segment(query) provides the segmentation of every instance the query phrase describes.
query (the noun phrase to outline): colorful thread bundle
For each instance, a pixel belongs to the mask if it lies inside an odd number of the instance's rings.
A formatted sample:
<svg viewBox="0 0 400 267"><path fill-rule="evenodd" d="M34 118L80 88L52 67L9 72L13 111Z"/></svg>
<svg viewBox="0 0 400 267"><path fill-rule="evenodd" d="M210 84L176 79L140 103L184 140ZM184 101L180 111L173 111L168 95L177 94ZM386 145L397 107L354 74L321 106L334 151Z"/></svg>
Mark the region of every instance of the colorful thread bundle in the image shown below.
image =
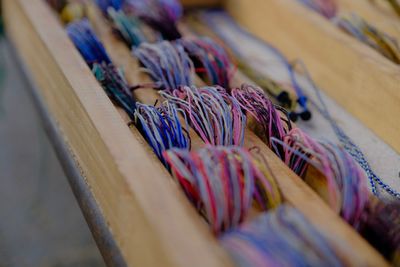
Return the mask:
<svg viewBox="0 0 400 267"><path fill-rule="evenodd" d="M400 266L400 201L396 201L389 203L383 203L379 201L373 200L369 204L364 215L364 219L362 222L360 229L360 234L372 244L376 248L395 266Z"/></svg>
<svg viewBox="0 0 400 267"><path fill-rule="evenodd" d="M217 147L207 146L195 152L179 149L172 149L164 153L164 156L170 165L172 172L195 207L200 211L209 223L214 232L217 233L237 226L245 217L249 210L254 199L263 210L275 207L282 201L277 186L272 178L265 172L258 168L259 164L256 164L255 161L245 149L237 147Z"/></svg>
<svg viewBox="0 0 400 267"><path fill-rule="evenodd" d="M299 0L302 4L315 11L327 18L330 19L336 16L337 8L336 2L333 0Z"/></svg>
<svg viewBox="0 0 400 267"><path fill-rule="evenodd" d="M110 64L111 61L104 47L94 33L87 18L82 20L74 22L69 24L66 28L68 34L71 39L87 63L91 66L95 63L103 63Z"/></svg>
<svg viewBox="0 0 400 267"><path fill-rule="evenodd" d="M230 88L229 83L234 71L233 66L229 57L223 48L215 42L209 38L205 37L201 38L186 38L178 39L176 42L184 47L186 51L194 63L196 69L196 73L205 80L206 80L209 85L219 85L225 88Z"/></svg>
<svg viewBox="0 0 400 267"><path fill-rule="evenodd" d="M223 246L229 253L235 261L238 267L245 267L252 266L256 267L271 266L344 266L335 253L323 238L298 211L285 205L281 205L276 210L265 213L259 216L251 222L243 225L238 229L232 230L221 237L221 242Z"/></svg>
<svg viewBox="0 0 400 267"><path fill-rule="evenodd" d="M176 0L126 0L124 8L127 14L135 15L155 30L160 32L162 36L165 40L175 40L181 38L181 34L177 28L176 23L183 13L181 4Z"/></svg>
<svg viewBox="0 0 400 267"><path fill-rule="evenodd" d="M251 85L244 84L239 88L234 88L232 91L232 95L238 102L242 108L256 120L256 124L262 130L257 132L263 141L267 143L270 148L272 147L271 138L275 137L280 140L286 135L287 131L291 129L291 123L287 113L285 117L284 110L279 107L274 105L271 100L267 98L259 88ZM279 108L283 112L278 111Z"/></svg>
<svg viewBox="0 0 400 267"><path fill-rule="evenodd" d="M304 177L305 169L308 165L312 165L324 175L324 179L326 179L327 185L328 202L333 209L339 211L341 216L350 224L358 229L362 213L368 200L368 191L365 174L359 166L343 148L328 142L317 142L308 136L298 128L294 128L284 137L283 142L274 138L273 141L282 145L286 148L284 155L279 155L290 168ZM317 184L315 190L321 194L324 190ZM308 162L305 165L303 161Z"/></svg>
<svg viewBox="0 0 400 267"><path fill-rule="evenodd" d="M347 221L352 225L357 227L363 209L367 200L368 190L366 186L366 178L364 173L358 165L344 149L338 146L329 143L321 142L317 142L309 137L298 128L292 128L290 121L282 112L277 110L270 100L266 98L260 89L256 87L248 85L243 85L241 89L233 89L232 94L238 101L242 107L249 114L254 117L258 124L263 125L262 129L258 133L275 153L294 171L300 176L305 177L307 169L310 164L314 166L325 176L326 184L318 184L315 189L320 195L324 196L323 192L327 192L326 198L331 207L339 213Z"/></svg>
<svg viewBox="0 0 400 267"><path fill-rule="evenodd" d="M144 136L153 149L153 150L161 161L166 165L162 152L172 148L181 148L190 149L190 138L188 134L188 126L186 121L183 126L179 119L179 112L175 106L167 103L158 107L138 103L136 112L135 113L136 123L137 127L141 130Z"/></svg>
<svg viewBox="0 0 400 267"><path fill-rule="evenodd" d="M112 8L108 8L108 14L111 19L112 20L116 30L117 30L121 37L129 47L138 47L142 43L147 41L145 35L142 30L142 26L139 20L132 16L128 16L121 10L117 11Z"/></svg>
<svg viewBox="0 0 400 267"><path fill-rule="evenodd" d="M185 111L186 116L194 130L195 130L204 142L214 145L222 145L226 146L235 145L242 146L244 141L244 134L246 126L246 116L242 111L238 102L227 93L221 86L199 88L184 86L171 92L161 92L161 95L171 103L177 105L181 109Z"/></svg>
<svg viewBox="0 0 400 267"><path fill-rule="evenodd" d="M172 44L166 41L155 44L143 43L137 49L133 51L134 56L136 56L145 67L147 71L156 83L156 86L162 89L170 91L182 86L189 86L193 84L194 71L194 67L192 62L182 46L178 44Z"/></svg>
<svg viewBox="0 0 400 267"><path fill-rule="evenodd" d="M92 70L96 78L100 83L107 94L118 106L122 107L131 119L134 119L134 113L136 109L136 103L134 100L129 87L127 83L124 79L122 74L111 64L102 63L102 64L94 63Z"/></svg>
<svg viewBox="0 0 400 267"><path fill-rule="evenodd" d="M351 14L350 16L343 16L335 20L338 26L362 42L368 45L376 50L384 56L396 64L400 64L400 48L398 44L397 40L386 34L380 31L355 14Z"/></svg>

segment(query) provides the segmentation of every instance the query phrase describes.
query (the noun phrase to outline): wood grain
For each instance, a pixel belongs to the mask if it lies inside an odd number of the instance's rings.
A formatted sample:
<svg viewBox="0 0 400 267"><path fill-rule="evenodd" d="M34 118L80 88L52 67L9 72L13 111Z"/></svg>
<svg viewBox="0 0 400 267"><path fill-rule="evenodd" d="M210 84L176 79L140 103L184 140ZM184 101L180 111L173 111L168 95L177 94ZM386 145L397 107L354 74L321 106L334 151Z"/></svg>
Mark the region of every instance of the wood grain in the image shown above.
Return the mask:
<svg viewBox="0 0 400 267"><path fill-rule="evenodd" d="M325 91L336 101L373 131L398 152L400 152L400 140L398 136L400 129L399 119L395 114L400 114L400 68L370 48L360 43L352 37L344 33L322 17L314 12L309 10L293 0L254 0L250 6L246 0L229 0L226 7L234 17L246 28L255 35L277 47L290 59L301 59L307 66L318 86Z"/></svg>
<svg viewBox="0 0 400 267"><path fill-rule="evenodd" d="M189 204L180 190L156 158L139 133L134 130L132 134L68 38L57 20L42 0L4 0L3 5L7 32L30 71L43 97L59 126L80 168L88 186L92 192L126 261L128 266L231 266L230 260Z"/></svg>

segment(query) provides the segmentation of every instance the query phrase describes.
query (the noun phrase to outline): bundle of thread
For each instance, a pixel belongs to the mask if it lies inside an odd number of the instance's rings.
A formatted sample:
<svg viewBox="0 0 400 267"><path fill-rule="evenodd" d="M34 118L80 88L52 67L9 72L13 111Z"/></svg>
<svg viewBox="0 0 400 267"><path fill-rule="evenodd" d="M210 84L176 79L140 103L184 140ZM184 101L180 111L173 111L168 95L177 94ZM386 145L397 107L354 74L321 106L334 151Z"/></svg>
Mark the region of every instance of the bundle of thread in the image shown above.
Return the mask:
<svg viewBox="0 0 400 267"><path fill-rule="evenodd" d="M117 11L112 8L108 8L108 17L112 20L115 30L128 46L132 48L138 47L142 42L147 42L147 38L143 31L143 26L139 20L133 16L129 16L125 14L122 10Z"/></svg>
<svg viewBox="0 0 400 267"><path fill-rule="evenodd" d="M396 200L388 203L383 202L373 198L369 203L364 213L359 232L370 243L377 249L395 266L400 266L400 201Z"/></svg>
<svg viewBox="0 0 400 267"><path fill-rule="evenodd" d="M67 25L66 30L70 38L83 57L90 67L92 67L94 63L103 63L110 64L111 61L104 47L100 41L95 34L88 20L84 19L79 21L74 22Z"/></svg>
<svg viewBox="0 0 400 267"><path fill-rule="evenodd" d="M269 98L267 98L260 88L252 85L244 84L239 88L234 88L231 93L233 98L235 98L239 104L246 113L255 119L256 123L250 125L262 140L272 149L271 137L275 137L280 140L283 138L292 127L290 120L286 111L278 106L275 106Z"/></svg>
<svg viewBox="0 0 400 267"><path fill-rule="evenodd" d="M368 45L373 48L388 59L397 64L400 64L400 48L398 43L396 39L388 35L374 27L368 23L360 17L354 14L346 16L342 16L334 21L338 26L362 42Z"/></svg>
<svg viewBox="0 0 400 267"><path fill-rule="evenodd" d="M187 122L181 123L179 117L179 112L175 106L168 103L165 103L158 107L138 103L136 113L135 111L136 124L143 134L145 138L151 146L153 150L160 160L166 165L166 162L163 157L163 152L172 148L183 148L187 150L190 149L190 137L188 134L188 127Z"/></svg>
<svg viewBox="0 0 400 267"><path fill-rule="evenodd" d="M125 13L134 15L138 17L147 24L155 30L160 32L162 36L165 40L175 40L181 38L181 35L176 25L177 22L183 14L182 7L179 2L180 1L174 0L125 0L124 10L127 12Z"/></svg>
<svg viewBox="0 0 400 267"><path fill-rule="evenodd" d="M138 48L133 51L133 55L137 57L155 82L157 87L161 89L171 91L181 86L189 86L193 84L194 71L194 67L192 62L182 46L178 44L172 44L166 41L164 41L156 44L142 43Z"/></svg>
<svg viewBox="0 0 400 267"><path fill-rule="evenodd" d="M354 227L358 226L361 213L367 201L368 190L366 184L366 176L358 164L342 147L325 142L317 142L308 136L298 128L292 128L290 121L283 111L278 110L264 94L259 88L249 85L244 85L239 89L237 88L232 90L232 95L246 112L250 116L255 117L256 123L263 126L257 133L280 158L294 171L308 182L330 205L337 212ZM324 177L320 178L317 173L309 171L310 166L314 166ZM307 180L307 173L313 175L309 175Z"/></svg>
<svg viewBox="0 0 400 267"><path fill-rule="evenodd" d="M130 88L124 78L122 73L112 64L108 64L104 63L94 63L92 70L94 75L108 95L118 106L122 107L131 119L134 119L134 113L136 109L136 103L132 95Z"/></svg>
<svg viewBox="0 0 400 267"><path fill-rule="evenodd" d="M325 240L297 210L286 205L281 205L276 210L264 213L252 221L244 224L238 228L224 234L220 239L223 246L229 253L235 261L238 267L246 267L251 266L255 267L270 266L344 266L334 251Z"/></svg>
<svg viewBox="0 0 400 267"><path fill-rule="evenodd" d="M164 153L164 157L170 165L172 173L184 190L186 194L193 204L206 219L215 233L220 233L238 225L247 216L253 200L264 210L275 207L280 204L281 200L280 194L277 186L274 180L264 168L259 168L260 165L245 148L235 147L207 146L197 151L193 152L182 149L172 149Z"/></svg>
<svg viewBox="0 0 400 267"><path fill-rule="evenodd" d="M368 201L368 191L366 175L360 167L343 148L328 142L314 140L303 132L298 128L294 128L283 138L283 142L273 137L273 142L276 142L283 146L285 151L283 155L278 154L287 165L293 170L304 177L306 182L314 188L330 205L335 210L351 225L357 229L359 226L361 215ZM314 172L309 169L313 167L320 172L319 173L323 175L322 179Z"/></svg>
<svg viewBox="0 0 400 267"><path fill-rule="evenodd" d="M237 101L227 93L225 89L219 86L210 86L198 88L186 86L182 86L171 92L160 92L162 96L170 102L176 105L185 112L187 118L190 122L190 124L204 142L214 145L237 145L242 146L244 141L244 134L246 126L246 117Z"/></svg>
<svg viewBox="0 0 400 267"><path fill-rule="evenodd" d="M234 73L234 68L228 55L221 46L211 39L206 37L198 38L190 37L192 38L183 38L176 41L176 42L184 47L194 64L196 72L208 85L219 85L228 89L229 87L230 80Z"/></svg>

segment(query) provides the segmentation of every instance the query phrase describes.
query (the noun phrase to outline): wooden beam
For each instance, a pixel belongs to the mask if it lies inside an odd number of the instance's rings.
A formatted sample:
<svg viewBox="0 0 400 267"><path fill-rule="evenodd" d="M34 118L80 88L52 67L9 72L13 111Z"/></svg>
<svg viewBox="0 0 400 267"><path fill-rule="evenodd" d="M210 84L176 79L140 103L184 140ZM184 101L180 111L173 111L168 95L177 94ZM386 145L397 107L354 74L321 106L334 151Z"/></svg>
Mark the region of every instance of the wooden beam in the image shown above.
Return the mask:
<svg viewBox="0 0 400 267"><path fill-rule="evenodd" d="M42 0L4 0L3 4L7 33L16 47L38 86L44 99L59 125L74 157L79 165L89 187L125 259L128 266L231 266L230 260L185 198L180 189L172 180L169 174L157 159L139 133L135 130L131 133L79 54L69 40L53 13Z"/></svg>
<svg viewBox="0 0 400 267"><path fill-rule="evenodd" d="M396 114L400 114L400 68L370 48L344 33L322 17L293 0L254 0L250 6L246 0L229 0L227 4L227 9L242 25L255 35L277 47L289 58L303 60L311 73L318 86L379 136L387 143L400 153L400 140L398 136L400 129L399 119Z"/></svg>
<svg viewBox="0 0 400 267"><path fill-rule="evenodd" d="M309 220L324 236L339 255L342 260L349 266L387 266L387 264L381 255L376 251L322 201L312 189L305 184L303 180L294 173L250 130L246 130L244 146L248 148L258 147L262 155L267 159L272 171L277 178L277 182L283 194L285 201L303 213ZM95 13L89 12L90 19L97 33L113 61L118 66L123 67L127 80L131 83L135 83L150 82L149 77L145 77L139 70L139 63L131 54L127 46L113 34L111 27L104 19L100 13L95 7L90 8ZM158 96L155 92L148 89L136 90L138 100L152 104ZM202 140L191 130L190 135L192 140L197 144L193 147L202 147ZM240 76L234 78L235 82L239 84L242 79Z"/></svg>

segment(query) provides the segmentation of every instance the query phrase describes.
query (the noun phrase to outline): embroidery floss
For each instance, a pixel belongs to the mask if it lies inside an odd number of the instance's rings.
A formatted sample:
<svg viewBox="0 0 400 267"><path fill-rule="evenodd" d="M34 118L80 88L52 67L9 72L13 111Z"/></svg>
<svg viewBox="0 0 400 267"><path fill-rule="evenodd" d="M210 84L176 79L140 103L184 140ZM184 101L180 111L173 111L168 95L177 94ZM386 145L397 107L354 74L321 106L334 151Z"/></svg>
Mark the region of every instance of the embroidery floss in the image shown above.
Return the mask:
<svg viewBox="0 0 400 267"><path fill-rule="evenodd" d="M147 24L155 30L161 33L165 40L175 40L181 38L181 34L177 28L176 23L182 15L182 7L178 1L174 0L127 0L125 4L124 9L128 14L133 14L138 17Z"/></svg>
<svg viewBox="0 0 400 267"><path fill-rule="evenodd" d="M178 44L172 45L170 42L164 41L157 44L142 43L133 53L145 67L152 78L161 89L172 91L180 86L189 86L193 84L194 71L194 67L192 62L182 46Z"/></svg>
<svg viewBox="0 0 400 267"><path fill-rule="evenodd" d="M328 202L333 209L340 211L340 215L350 224L356 228L358 228L362 212L368 200L368 191L365 174L355 160L341 147L328 142L316 141L308 136L298 128L294 128L284 137L283 142L275 138L271 139L274 143L278 143L285 148L285 154L281 154L277 153L290 168L296 171L300 170L299 174L306 178L305 168L309 165L313 166L326 178L327 186L320 183L315 184L315 181L306 181L321 195L325 194L322 192L328 192ZM321 185L327 189L320 188ZM302 165L302 169L297 167ZM303 161L307 162L307 166ZM314 174L314 180L316 175Z"/></svg>
<svg viewBox="0 0 400 267"><path fill-rule="evenodd" d="M360 228L360 234L377 249L395 266L400 266L400 201L398 200L388 203L384 203L373 199L370 202L365 212Z"/></svg>
<svg viewBox="0 0 400 267"><path fill-rule="evenodd" d="M163 157L163 152L171 148L181 148L190 149L190 137L188 134L188 125L185 120L183 126L179 119L179 112L173 104L166 103L158 107L137 103L138 108L135 113L135 119L137 127L139 128L148 142L149 143L160 160L166 165L166 163Z"/></svg>
<svg viewBox="0 0 400 267"><path fill-rule="evenodd" d="M141 28L141 23L135 17L126 15L122 10L117 11L112 8L108 8L108 14L110 18L113 22L114 27L119 34L122 39L129 47L137 47L142 43L147 41L145 36Z"/></svg>
<svg viewBox="0 0 400 267"><path fill-rule="evenodd" d="M229 88L229 83L234 71L233 65L228 55L223 48L211 39L206 37L201 38L181 38L175 42L183 46L193 62L195 66L196 73L206 81L210 85L219 85L225 88Z"/></svg>
<svg viewBox="0 0 400 267"><path fill-rule="evenodd" d="M96 78L100 83L107 94L118 106L122 107L131 119L134 119L134 113L136 109L136 104L131 93L130 88L124 78L122 73L115 67L111 64L102 63L102 64L94 63L92 71Z"/></svg>
<svg viewBox="0 0 400 267"><path fill-rule="evenodd" d="M85 60L90 67L95 63L103 63L103 62L110 65L111 61L104 47L94 33L87 18L79 21L73 22L67 25L66 30L70 38Z"/></svg>
<svg viewBox="0 0 400 267"><path fill-rule="evenodd" d="M221 232L237 226L246 216L251 206L252 200L254 196L271 195L268 197L256 197L255 201L274 200L269 203L258 203L262 207L273 207L279 204L281 200L276 185L266 178L262 172L258 169L248 151L242 148L236 147L217 147L207 146L195 152L179 149L172 149L164 153L164 156L171 168L172 173L183 189L190 200L199 212L203 215L210 225L213 231L217 234ZM257 180L258 186L254 186Z"/></svg>
<svg viewBox="0 0 400 267"><path fill-rule="evenodd" d="M233 98L237 100L242 109L244 110L256 120L255 127L255 131L264 142L266 142L269 147L272 148L271 138L274 137L281 140L292 127L290 120L285 110L274 105L264 94L260 88L250 85L244 84L239 88L234 88L231 93Z"/></svg>
<svg viewBox="0 0 400 267"><path fill-rule="evenodd" d="M222 245L234 259L237 266L241 267L282 266L343 266L335 252L329 245L317 230L313 228L303 215L295 209L285 205L281 205L275 210L264 213L252 221L224 234L220 239Z"/></svg>
<svg viewBox="0 0 400 267"><path fill-rule="evenodd" d="M225 89L219 86L211 87L202 87L200 88L184 86L171 92L160 92L161 95L171 103L176 105L185 112L190 124L204 142L214 145L237 145L242 146L244 141L244 134L246 126L246 116L242 111L238 102L225 91Z"/></svg>

